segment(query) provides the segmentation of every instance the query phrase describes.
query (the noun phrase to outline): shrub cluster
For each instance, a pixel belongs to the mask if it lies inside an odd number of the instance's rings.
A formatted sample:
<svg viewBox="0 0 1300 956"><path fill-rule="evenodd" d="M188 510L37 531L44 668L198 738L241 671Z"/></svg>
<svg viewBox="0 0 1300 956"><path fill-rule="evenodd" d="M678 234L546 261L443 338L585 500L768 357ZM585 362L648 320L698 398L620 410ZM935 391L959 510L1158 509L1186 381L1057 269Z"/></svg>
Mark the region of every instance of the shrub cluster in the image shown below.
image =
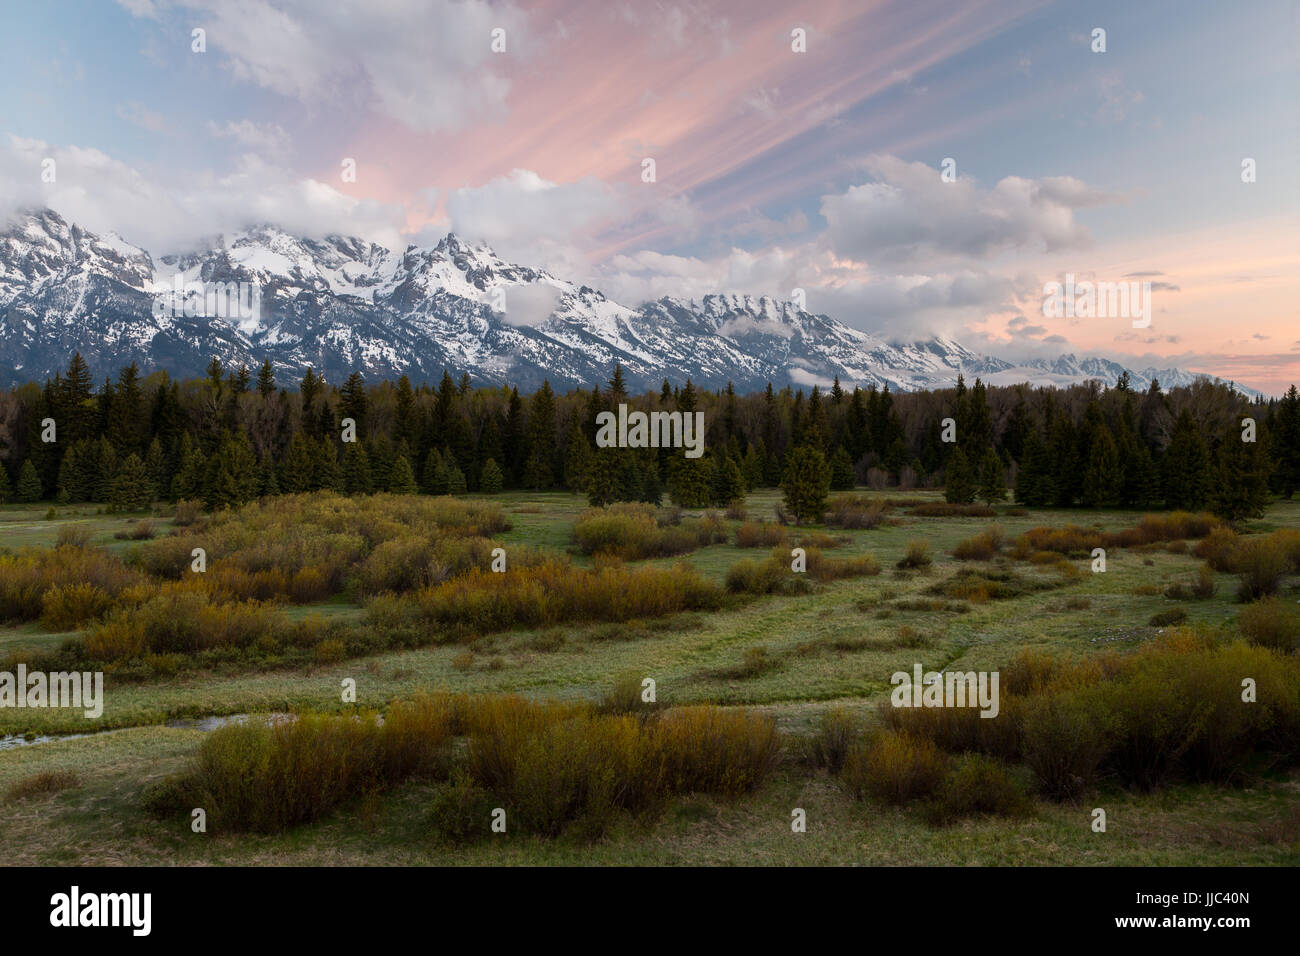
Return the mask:
<svg viewBox="0 0 1300 956"><path fill-rule="evenodd" d="M719 516L711 512L697 518L682 519L679 514L661 512L650 504L622 503L600 508L592 508L583 512L574 525L574 538L583 553L606 555L629 560L680 555L711 544L725 542L728 536L725 524Z"/></svg>

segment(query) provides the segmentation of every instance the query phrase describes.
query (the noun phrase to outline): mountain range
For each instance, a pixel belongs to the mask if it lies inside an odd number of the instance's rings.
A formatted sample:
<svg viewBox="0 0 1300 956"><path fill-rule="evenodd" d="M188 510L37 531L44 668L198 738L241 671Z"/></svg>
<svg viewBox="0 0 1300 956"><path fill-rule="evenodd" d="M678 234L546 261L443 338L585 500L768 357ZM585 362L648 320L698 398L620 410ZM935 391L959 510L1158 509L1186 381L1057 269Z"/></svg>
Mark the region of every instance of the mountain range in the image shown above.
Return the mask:
<svg viewBox="0 0 1300 956"><path fill-rule="evenodd" d="M179 377L200 376L214 355L228 368L271 361L282 383L311 367L334 383L359 370L370 380L408 375L414 383L467 373L478 385L508 383L530 390L547 378L558 389L604 382L617 361L633 389L656 388L666 378L718 389L731 381L739 390L830 382L910 390L951 386L959 371L993 384L1029 383L1062 385L1096 379L1112 384L1125 369L1122 364L1096 357L1012 362L975 352L945 337L897 343L772 298L719 294L693 300L665 297L633 308L613 301L595 289L500 259L487 245L449 234L430 249L412 245L399 252L356 238L306 239L267 225L214 239L201 252L156 257L112 233L95 234L47 209L20 214L0 234L0 386L46 379L65 369L73 352L79 350L99 379L134 361L143 369L162 368ZM214 283L243 283L247 308L214 315L213 303L186 310L185 287L215 289ZM1128 368L1133 387L1186 385L1200 377L1176 368Z"/></svg>

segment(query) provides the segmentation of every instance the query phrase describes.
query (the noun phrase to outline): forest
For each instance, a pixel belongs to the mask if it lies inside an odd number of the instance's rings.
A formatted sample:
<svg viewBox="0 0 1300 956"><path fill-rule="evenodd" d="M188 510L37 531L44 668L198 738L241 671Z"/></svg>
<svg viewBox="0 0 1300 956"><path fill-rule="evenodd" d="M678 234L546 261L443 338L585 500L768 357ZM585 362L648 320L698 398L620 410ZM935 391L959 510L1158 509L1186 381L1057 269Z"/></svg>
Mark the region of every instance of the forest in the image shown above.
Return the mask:
<svg viewBox="0 0 1300 956"><path fill-rule="evenodd" d="M1252 400L1229 384L1204 379L1188 387L1134 391L1124 375L1112 387L1096 382L1066 388L968 385L960 374L950 389L907 393L855 388L773 389L746 395L665 381L659 393L629 395L618 365L606 383L557 395L548 384L528 396L508 387L476 388L468 376L415 386L407 378L369 383L357 372L340 384L328 383L309 369L298 382L281 382L268 360L255 375L246 367L228 371L214 358L205 378L182 381L131 364L96 388L79 353L62 376L0 394L0 500L103 503L115 511L140 511L156 500L198 500L210 509L237 506L268 495L326 490L344 493L448 494L557 489L585 494L591 504L669 499L683 507L723 506L755 489L780 487L818 505L830 490L944 488L949 502L1013 500L1025 506L1208 510L1232 521L1260 515L1270 492L1290 499L1300 483L1300 398L1294 384L1281 399ZM597 415L623 403L638 410L704 413L706 454L693 460L676 449L597 448Z"/></svg>

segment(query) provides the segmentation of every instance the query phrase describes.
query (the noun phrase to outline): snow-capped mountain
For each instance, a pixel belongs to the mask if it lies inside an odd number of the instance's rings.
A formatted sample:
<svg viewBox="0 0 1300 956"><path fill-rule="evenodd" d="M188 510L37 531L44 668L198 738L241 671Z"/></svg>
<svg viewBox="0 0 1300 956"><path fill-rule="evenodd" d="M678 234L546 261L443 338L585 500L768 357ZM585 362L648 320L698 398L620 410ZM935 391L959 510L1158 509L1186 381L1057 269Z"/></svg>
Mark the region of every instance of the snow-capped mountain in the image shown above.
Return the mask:
<svg viewBox="0 0 1300 956"><path fill-rule="evenodd" d="M976 353L944 337L900 345L771 298L711 294L696 302L666 297L633 309L540 270L505 262L486 246L449 234L433 248L410 246L400 253L356 238L302 239L268 225L215 239L202 252L158 258L112 234L96 236L47 209L17 218L0 236L0 384L42 380L64 370L73 351L79 351L100 378L133 361L183 377L199 375L215 354L227 367L258 366L267 357L286 381L311 367L335 383L358 369L371 380L407 374L416 382L467 373L479 384L511 383L530 390L547 378L558 388L603 382L619 361L632 388L654 388L665 378L716 388L731 382L740 390L831 381L906 390L950 386L960 370L993 383L1067 384L1094 378L1113 383L1124 367L1104 359L1065 357L1019 365ZM1154 375L1164 386L1190 382L1194 376L1176 369L1129 369L1134 387L1145 388Z"/></svg>

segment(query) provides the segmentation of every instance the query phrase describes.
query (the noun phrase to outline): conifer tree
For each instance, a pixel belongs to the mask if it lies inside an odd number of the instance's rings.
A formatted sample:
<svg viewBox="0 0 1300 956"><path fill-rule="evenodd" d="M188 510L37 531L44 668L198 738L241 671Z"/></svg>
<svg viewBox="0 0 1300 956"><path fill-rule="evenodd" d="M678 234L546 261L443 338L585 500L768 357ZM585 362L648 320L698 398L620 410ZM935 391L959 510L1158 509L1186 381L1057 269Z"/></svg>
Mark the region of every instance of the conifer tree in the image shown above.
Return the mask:
<svg viewBox="0 0 1300 956"><path fill-rule="evenodd" d="M1206 445L1188 411L1184 409L1178 417L1162 460L1162 485L1166 506L1171 509L1196 510L1204 507L1208 495L1210 463Z"/></svg>
<svg viewBox="0 0 1300 956"><path fill-rule="evenodd" d="M342 491L348 495L371 494L374 489L374 481L371 472L369 457L362 442L358 442L347 443L343 458L342 471Z"/></svg>
<svg viewBox="0 0 1300 956"><path fill-rule="evenodd" d="M41 499L43 493L39 477L35 468L30 459L26 459L21 467L15 491L15 501L26 503L36 502Z"/></svg>
<svg viewBox="0 0 1300 956"><path fill-rule="evenodd" d="M1259 434L1254 442L1243 441L1238 427L1231 426L1220 446L1214 471L1209 498L1210 509L1218 516L1235 523L1245 519L1262 517L1268 502L1268 486L1272 466L1267 453L1267 436Z"/></svg>
<svg viewBox="0 0 1300 956"><path fill-rule="evenodd" d="M6 503L14 493L9 479L8 472L3 463L0 463L0 504Z"/></svg>
<svg viewBox="0 0 1300 956"><path fill-rule="evenodd" d="M974 502L978 487L973 469L961 447L956 447L950 457L944 474L945 484L945 500L951 503L967 504Z"/></svg>
<svg viewBox="0 0 1300 956"><path fill-rule="evenodd" d="M418 493L418 489L413 470L406 456L400 455L395 459L390 474L388 489L390 493L401 495L412 495Z"/></svg>
<svg viewBox="0 0 1300 956"><path fill-rule="evenodd" d="M841 446L836 449L831 461L832 476L831 485L832 490L843 491L852 490L856 483L856 477L852 461L846 449Z"/></svg>
<svg viewBox="0 0 1300 956"><path fill-rule="evenodd" d="M781 486L785 506L799 522L819 522L824 514L831 481L831 469L820 449L805 444L792 450L787 460Z"/></svg>
<svg viewBox="0 0 1300 956"><path fill-rule="evenodd" d="M114 511L139 511L147 509L153 500L154 492L153 485L143 461L135 454L131 453L123 461L112 481L110 499L110 503Z"/></svg>
<svg viewBox="0 0 1300 956"><path fill-rule="evenodd" d="M1108 428L1102 423L1093 433L1082 489L1081 501L1085 507L1104 508L1118 506L1121 495L1123 476L1120 466L1117 448Z"/></svg>
<svg viewBox="0 0 1300 956"><path fill-rule="evenodd" d="M990 447L985 450L980 468L978 487L978 495L979 499L990 505L1005 500L1007 494L1005 482L1005 471L1003 462L994 449Z"/></svg>
<svg viewBox="0 0 1300 956"><path fill-rule="evenodd" d="M1017 503L1033 506L1048 506L1055 502L1054 471L1051 463L1049 450L1037 431L1030 431L1024 441L1023 452L1016 475L1015 496Z"/></svg>
<svg viewBox="0 0 1300 956"><path fill-rule="evenodd" d="M496 494L502 492L504 477L494 458L488 458L483 466L480 477L480 490L485 494Z"/></svg>

